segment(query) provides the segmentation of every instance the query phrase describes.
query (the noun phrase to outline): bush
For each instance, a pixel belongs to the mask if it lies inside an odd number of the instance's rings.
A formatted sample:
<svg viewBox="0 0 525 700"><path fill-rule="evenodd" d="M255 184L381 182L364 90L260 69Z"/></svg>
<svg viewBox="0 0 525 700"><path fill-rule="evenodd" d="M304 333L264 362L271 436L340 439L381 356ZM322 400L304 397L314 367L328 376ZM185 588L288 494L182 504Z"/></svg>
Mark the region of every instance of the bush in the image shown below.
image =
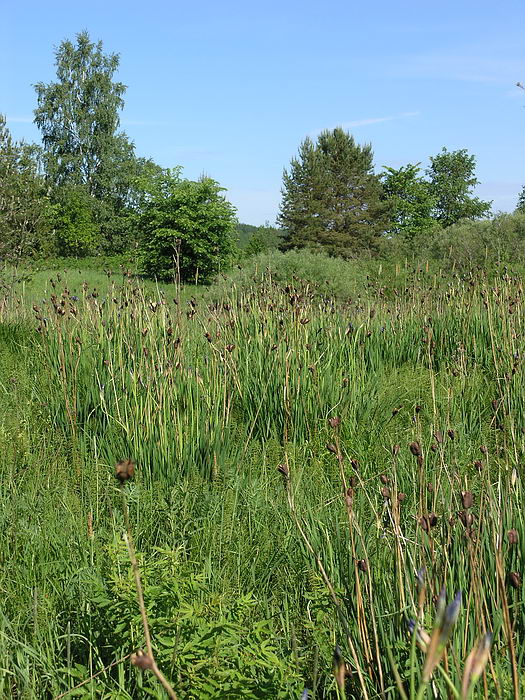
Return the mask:
<svg viewBox="0 0 525 700"><path fill-rule="evenodd" d="M228 264L234 251L235 209L220 193L223 189L213 179L205 178L198 181L180 180L178 175L167 172L159 176L149 194L139 223L141 238L140 248L141 268L147 276L164 280L175 279L178 267L181 281L194 281L207 282Z"/></svg>
<svg viewBox="0 0 525 700"><path fill-rule="evenodd" d="M515 214L501 214L488 221L463 221L440 231L428 241L427 247L428 253L427 257L448 264L453 264L459 267L468 268L475 266L484 266L498 263L521 262L525 261L525 214L517 213Z"/></svg>
<svg viewBox="0 0 525 700"><path fill-rule="evenodd" d="M56 251L59 256L83 257L94 253L97 249L100 242L100 229L95 221L93 200L85 188L81 186L63 186L56 192L56 213L54 221Z"/></svg>

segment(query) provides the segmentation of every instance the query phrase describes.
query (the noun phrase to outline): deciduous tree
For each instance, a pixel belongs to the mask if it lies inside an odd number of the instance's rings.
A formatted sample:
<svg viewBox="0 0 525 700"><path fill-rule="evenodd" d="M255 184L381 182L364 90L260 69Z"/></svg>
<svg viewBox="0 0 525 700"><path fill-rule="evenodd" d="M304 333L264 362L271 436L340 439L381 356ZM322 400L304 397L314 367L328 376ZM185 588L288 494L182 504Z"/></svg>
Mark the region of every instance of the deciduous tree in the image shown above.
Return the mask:
<svg viewBox="0 0 525 700"><path fill-rule="evenodd" d="M436 223L432 215L436 203L435 196L431 193L430 184L421 177L419 165L408 164L397 169L385 166L385 171L382 175L382 180L385 197L391 206L391 221L389 232L395 235L400 235L407 239L411 240L417 235L433 228Z"/></svg>
<svg viewBox="0 0 525 700"><path fill-rule="evenodd" d="M466 149L450 152L444 147L441 152L430 159L431 163L426 172L429 180L430 193L435 200L433 211L433 217L443 226L447 227L463 219L475 220L489 215L492 202L485 202L472 195L473 190L479 182L475 175L476 162L474 155L469 155Z"/></svg>
<svg viewBox="0 0 525 700"><path fill-rule="evenodd" d="M167 170L150 178L145 183L145 200L140 220L142 268L147 275L166 280L175 278L178 271L182 281L209 281L212 276L227 265L234 250L234 233L236 224L235 209L220 192L225 191L213 179L205 177L197 181L181 179L178 170L172 171Z"/></svg>
<svg viewBox="0 0 525 700"><path fill-rule="evenodd" d="M16 258L28 256L38 252L46 252L52 244L51 227L51 219L54 212L48 197L44 180L39 171L37 149L33 146L13 140L4 116L0 114L0 255L4 257Z"/></svg>

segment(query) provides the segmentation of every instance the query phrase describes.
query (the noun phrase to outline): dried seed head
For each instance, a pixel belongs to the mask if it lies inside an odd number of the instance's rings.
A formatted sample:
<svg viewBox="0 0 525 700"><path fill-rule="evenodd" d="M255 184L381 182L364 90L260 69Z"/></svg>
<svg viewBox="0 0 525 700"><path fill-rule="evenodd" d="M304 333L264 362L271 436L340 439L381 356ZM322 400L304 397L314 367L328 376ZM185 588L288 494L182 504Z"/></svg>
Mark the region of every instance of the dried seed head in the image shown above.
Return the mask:
<svg viewBox="0 0 525 700"><path fill-rule="evenodd" d="M395 458L398 454L400 450L400 446L399 444L395 444L392 448L392 453Z"/></svg>
<svg viewBox="0 0 525 700"><path fill-rule="evenodd" d="M125 483L126 481L134 476L135 468L134 462L129 459L125 459L118 462L116 466L116 470L115 475L118 480L121 484Z"/></svg>
<svg viewBox="0 0 525 700"><path fill-rule="evenodd" d="M482 461L480 460L475 460L474 462L474 466L478 471L482 471L483 465Z"/></svg>
<svg viewBox="0 0 525 700"><path fill-rule="evenodd" d="M497 399L493 399L495 400L492 400L491 404L494 411L497 411L499 405L499 401Z"/></svg>
<svg viewBox="0 0 525 700"><path fill-rule="evenodd" d="M338 455L338 451L337 446L333 443L329 443L326 445L326 449L330 452L337 456Z"/></svg>
<svg viewBox="0 0 525 700"><path fill-rule="evenodd" d="M454 430L450 429L448 431L447 429L447 434L451 440L454 440L456 436L456 432Z"/></svg>
<svg viewBox="0 0 525 700"><path fill-rule="evenodd" d="M488 452L487 447L483 445L481 445L480 448L481 453L484 455L486 455Z"/></svg>
<svg viewBox="0 0 525 700"><path fill-rule="evenodd" d="M519 572L511 572L509 575L509 582L512 588L517 589L521 588L521 576Z"/></svg>
<svg viewBox="0 0 525 700"><path fill-rule="evenodd" d="M427 490L431 493L435 492L434 491L434 485L431 483L427 483Z"/></svg>
<svg viewBox="0 0 525 700"><path fill-rule="evenodd" d="M434 433L434 437L436 441L438 444L442 444L443 442L443 435L441 431L437 431Z"/></svg>
<svg viewBox="0 0 525 700"><path fill-rule="evenodd" d="M417 457L421 456L422 454L420 443L416 441L410 443L409 447L412 454L413 455Z"/></svg>
<svg viewBox="0 0 525 700"><path fill-rule="evenodd" d="M350 460L351 467L352 466L357 472L360 468L360 461L354 458Z"/></svg>
<svg viewBox="0 0 525 700"><path fill-rule="evenodd" d="M368 571L368 565L366 561L367 560L361 559L357 561L357 566L360 571L364 572Z"/></svg>
<svg viewBox="0 0 525 700"><path fill-rule="evenodd" d="M149 655L144 653L142 650L138 650L136 654L132 654L131 659L132 664L136 666L142 670L147 670L153 668L153 659Z"/></svg>
<svg viewBox="0 0 525 700"><path fill-rule="evenodd" d="M403 503L406 499L406 494L402 492L400 492L397 497L398 503Z"/></svg>
<svg viewBox="0 0 525 700"><path fill-rule="evenodd" d="M420 405L416 405L415 408L415 413L418 414L421 412L422 408L422 406Z"/></svg>
<svg viewBox="0 0 525 700"><path fill-rule="evenodd" d="M390 480L385 474L381 474L380 477L380 481L385 485L389 483L390 481Z"/></svg>
<svg viewBox="0 0 525 700"><path fill-rule="evenodd" d="M466 529L468 529L473 525L474 519L474 514L470 513L465 510L458 512L458 517Z"/></svg>
<svg viewBox="0 0 525 700"><path fill-rule="evenodd" d="M473 495L471 491L466 491L461 493L463 507L468 510L473 504Z"/></svg>
<svg viewBox="0 0 525 700"><path fill-rule="evenodd" d="M348 488L345 495L345 501L347 508L351 509L353 506L353 502L355 494L355 492L353 488Z"/></svg>
<svg viewBox="0 0 525 700"><path fill-rule="evenodd" d="M391 495L390 490L388 487L384 486L381 490L381 493L385 499L389 499Z"/></svg>
<svg viewBox="0 0 525 700"><path fill-rule="evenodd" d="M420 468L423 464L423 455L418 455L417 458L417 463Z"/></svg>
<svg viewBox="0 0 525 700"><path fill-rule="evenodd" d="M518 533L516 529L512 529L508 531L507 535L509 543L509 544L514 545L518 543Z"/></svg>
<svg viewBox="0 0 525 700"><path fill-rule="evenodd" d="M434 527L437 523L437 517L435 513L431 513L423 516L419 519L419 524L424 531L428 533L432 527Z"/></svg>
<svg viewBox="0 0 525 700"><path fill-rule="evenodd" d="M340 425L341 421L341 418L339 417L333 417L328 419L329 424L332 428L336 428Z"/></svg>
<svg viewBox="0 0 525 700"><path fill-rule="evenodd" d="M278 471L284 476L286 480L289 480L289 470L286 464L279 464L277 468Z"/></svg>

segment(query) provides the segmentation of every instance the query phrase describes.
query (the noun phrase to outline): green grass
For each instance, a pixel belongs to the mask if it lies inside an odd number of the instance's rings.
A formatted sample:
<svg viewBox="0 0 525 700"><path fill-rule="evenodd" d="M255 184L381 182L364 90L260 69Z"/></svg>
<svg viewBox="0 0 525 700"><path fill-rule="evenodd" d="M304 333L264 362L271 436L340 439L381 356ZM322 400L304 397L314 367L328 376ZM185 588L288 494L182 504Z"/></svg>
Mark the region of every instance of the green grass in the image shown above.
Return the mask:
<svg viewBox="0 0 525 700"><path fill-rule="evenodd" d="M523 587L510 572L522 573L525 539L522 489L525 413L521 344L524 321L521 280L496 272L494 278L442 276L435 271L336 265L317 258L317 281L302 282L296 259L278 259L275 271L260 259L253 268L206 290L161 288L130 277L83 270L33 272L22 289L8 280L0 327L0 510L3 521L0 531L0 696L8 698L52 698L103 671L73 693L83 698L165 697L156 680L125 662L109 666L145 644L126 544L121 495L113 475L116 461L129 457L137 462L136 478L125 487L157 661L181 698L298 698L306 686L312 697L432 697L431 687L420 684L425 658L407 633L407 618L432 631L436 599L443 586L449 599L462 590L462 606L444 658L431 680L439 698L461 685L467 655L484 632L493 633L491 660L471 697L514 698L523 672ZM349 670L340 689L331 668L336 643ZM425 583L418 593L416 573L425 568ZM414 441L421 445L422 460L408 449ZM473 505L465 509L463 493L473 492ZM517 531L518 544L509 542L510 529Z"/></svg>

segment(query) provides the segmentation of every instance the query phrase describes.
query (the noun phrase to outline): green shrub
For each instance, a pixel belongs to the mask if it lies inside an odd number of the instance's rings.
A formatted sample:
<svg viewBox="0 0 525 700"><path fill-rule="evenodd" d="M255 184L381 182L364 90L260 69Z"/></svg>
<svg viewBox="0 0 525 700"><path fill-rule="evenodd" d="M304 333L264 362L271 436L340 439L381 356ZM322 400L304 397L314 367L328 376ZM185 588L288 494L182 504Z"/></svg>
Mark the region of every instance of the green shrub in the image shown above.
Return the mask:
<svg viewBox="0 0 525 700"><path fill-rule="evenodd" d="M206 282L227 265L234 251L235 209L220 193L223 189L213 179L205 178L198 181L181 180L177 173L166 172L158 177L150 193L140 221L141 237L140 252L142 269L147 276L164 280L175 279L179 268L181 280Z"/></svg>
<svg viewBox="0 0 525 700"><path fill-rule="evenodd" d="M57 193L56 215L54 222L56 251L59 256L68 256L83 257L94 253L99 245L100 234L99 227L94 219L94 213L93 200L85 188L80 186L63 186Z"/></svg>

